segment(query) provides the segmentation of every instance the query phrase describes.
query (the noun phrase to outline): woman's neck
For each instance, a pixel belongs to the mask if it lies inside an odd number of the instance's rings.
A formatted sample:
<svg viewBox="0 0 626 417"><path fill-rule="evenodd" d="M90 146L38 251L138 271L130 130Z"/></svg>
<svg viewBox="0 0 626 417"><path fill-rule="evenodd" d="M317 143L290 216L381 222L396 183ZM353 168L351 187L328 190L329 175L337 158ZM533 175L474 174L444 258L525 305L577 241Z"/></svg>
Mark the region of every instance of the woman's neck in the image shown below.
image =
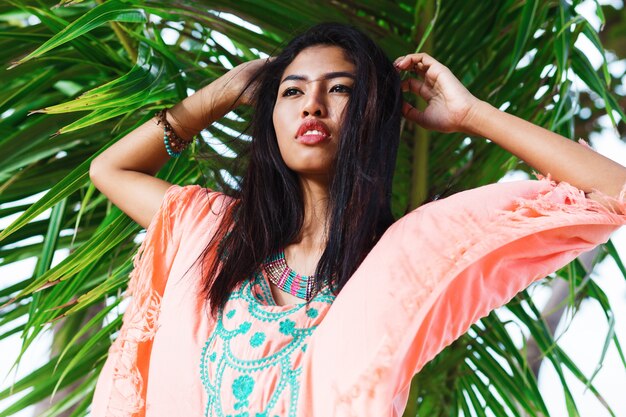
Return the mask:
<svg viewBox="0 0 626 417"><path fill-rule="evenodd" d="M327 240L328 223L329 219L328 206L329 197L328 180L301 176L300 180L303 197L304 209L304 218L302 228L297 240L302 250L316 252L324 248Z"/></svg>
<svg viewBox="0 0 626 417"><path fill-rule="evenodd" d="M318 263L325 249L327 240L328 216L328 201L329 195L327 181L321 181L318 179L300 177L300 182L303 196L304 214L303 224L298 237L284 248L286 261L289 266L300 274L307 275L313 275L316 269Z"/></svg>

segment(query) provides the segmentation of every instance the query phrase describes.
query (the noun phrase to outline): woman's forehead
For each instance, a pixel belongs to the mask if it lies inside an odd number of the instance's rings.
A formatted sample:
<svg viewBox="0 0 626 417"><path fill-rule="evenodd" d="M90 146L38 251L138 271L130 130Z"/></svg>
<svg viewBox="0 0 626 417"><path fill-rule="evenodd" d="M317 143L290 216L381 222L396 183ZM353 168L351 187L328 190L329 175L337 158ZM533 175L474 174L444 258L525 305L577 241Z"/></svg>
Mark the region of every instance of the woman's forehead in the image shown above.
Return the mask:
<svg viewBox="0 0 626 417"><path fill-rule="evenodd" d="M286 68L281 79L284 81L286 77L296 76L290 79L308 80L321 79L333 73L343 75L350 74L354 74L355 68L354 64L348 59L344 50L338 46L324 45L317 45L303 49Z"/></svg>
<svg viewBox="0 0 626 417"><path fill-rule="evenodd" d="M291 74L286 76L282 79L281 84L285 82L290 80L308 82L324 80L329 80L337 78L350 78L354 80L355 76L354 72L346 71L333 71L321 74L321 76L316 79L310 79L307 75L299 74Z"/></svg>

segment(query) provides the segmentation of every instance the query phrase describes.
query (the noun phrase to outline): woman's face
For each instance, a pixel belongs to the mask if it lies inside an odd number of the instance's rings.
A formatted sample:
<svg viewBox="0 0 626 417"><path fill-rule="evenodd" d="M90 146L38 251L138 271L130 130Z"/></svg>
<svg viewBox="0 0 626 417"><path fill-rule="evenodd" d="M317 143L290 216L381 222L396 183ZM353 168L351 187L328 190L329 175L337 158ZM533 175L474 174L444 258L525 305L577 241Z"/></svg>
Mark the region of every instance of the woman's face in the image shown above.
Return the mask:
<svg viewBox="0 0 626 417"><path fill-rule="evenodd" d="M355 66L345 56L343 49L336 46L319 45L303 49L287 67L282 75L273 112L273 121L281 155L287 166L302 176L317 177L329 180L332 166L338 147L338 140L341 129L343 112L347 105L354 82Z"/></svg>

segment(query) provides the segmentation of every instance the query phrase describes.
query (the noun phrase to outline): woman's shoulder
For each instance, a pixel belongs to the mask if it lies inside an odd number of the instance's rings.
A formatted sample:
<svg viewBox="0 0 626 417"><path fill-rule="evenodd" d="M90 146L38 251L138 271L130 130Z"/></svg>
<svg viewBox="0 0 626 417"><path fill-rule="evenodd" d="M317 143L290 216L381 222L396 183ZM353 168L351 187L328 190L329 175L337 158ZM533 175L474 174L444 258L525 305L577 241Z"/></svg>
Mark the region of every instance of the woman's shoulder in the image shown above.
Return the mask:
<svg viewBox="0 0 626 417"><path fill-rule="evenodd" d="M173 183L166 191L158 213L153 220L155 224L151 227L162 229L168 239L176 239L184 235L206 227L206 225L217 221L221 218L228 208L236 199L222 192L196 184L182 185Z"/></svg>
<svg viewBox="0 0 626 417"><path fill-rule="evenodd" d="M215 212L216 210L220 212L237 199L222 192L196 184L183 185L173 184L166 190L164 197L163 205L179 212L186 211L197 212L200 210L209 208Z"/></svg>
<svg viewBox="0 0 626 417"><path fill-rule="evenodd" d="M196 200L201 200L205 198L209 198L212 200L218 200L231 201L235 199L220 191L214 190L211 188L202 186L198 184L190 184L186 185L173 184L166 190L165 199L174 199L187 201Z"/></svg>

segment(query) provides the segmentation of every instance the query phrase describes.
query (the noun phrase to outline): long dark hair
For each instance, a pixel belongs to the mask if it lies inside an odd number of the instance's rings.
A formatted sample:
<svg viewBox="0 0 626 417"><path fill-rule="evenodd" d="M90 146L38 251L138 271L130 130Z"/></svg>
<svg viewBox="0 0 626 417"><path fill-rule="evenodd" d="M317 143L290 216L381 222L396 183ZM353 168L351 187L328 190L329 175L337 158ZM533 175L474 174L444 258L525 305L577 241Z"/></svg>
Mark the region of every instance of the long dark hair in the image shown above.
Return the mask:
<svg viewBox="0 0 626 417"><path fill-rule="evenodd" d="M314 294L327 284L334 294L338 294L367 254L394 220L390 206L392 182L399 139L402 100L399 75L383 51L365 34L353 27L335 23L324 23L312 27L289 42L282 52L262 67L254 77L254 112L251 125L252 139L247 170L230 206L225 212L215 234L201 256L209 258L208 271L203 271L203 290L214 318L238 284L250 279L267 257L294 241L300 233L304 217L303 195L297 174L287 167L280 154L272 117L279 84L285 69L302 50L317 45L339 46L356 67L355 81L348 102L338 142L338 149L329 189L329 225L326 247L316 268Z"/></svg>

